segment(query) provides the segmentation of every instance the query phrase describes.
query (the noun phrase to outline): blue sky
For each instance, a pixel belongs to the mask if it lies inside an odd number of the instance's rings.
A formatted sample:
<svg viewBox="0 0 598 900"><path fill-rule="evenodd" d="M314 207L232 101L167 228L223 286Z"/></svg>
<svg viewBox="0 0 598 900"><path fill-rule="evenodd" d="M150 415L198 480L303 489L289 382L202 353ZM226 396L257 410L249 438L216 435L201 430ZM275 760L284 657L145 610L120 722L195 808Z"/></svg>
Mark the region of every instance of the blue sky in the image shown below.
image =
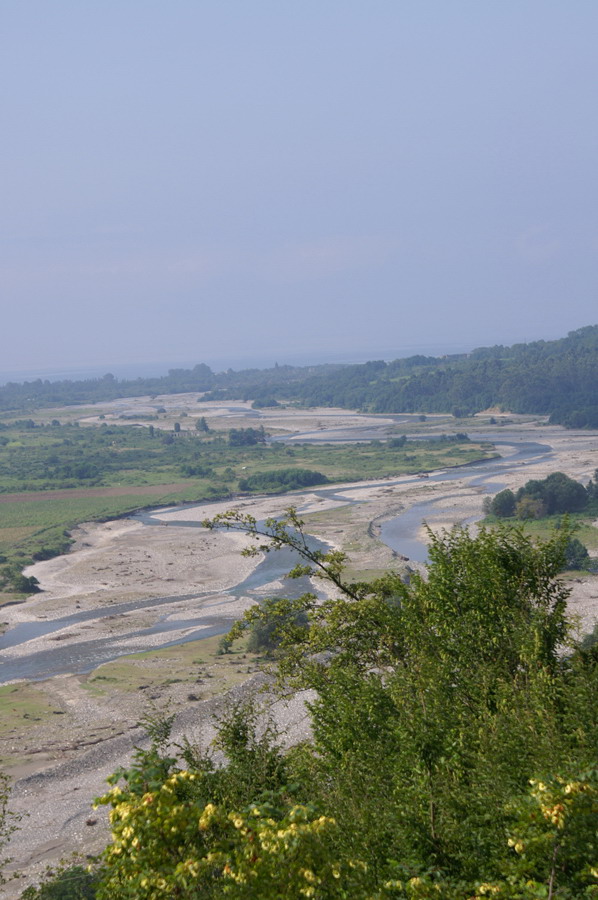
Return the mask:
<svg viewBox="0 0 598 900"><path fill-rule="evenodd" d="M0 371L185 364L205 361L218 367L343 359L392 358L412 352L450 352L489 344L558 337L577 327L598 322L598 116L597 3L593 0L361 0L168 0L4 0L0 6L0 66L2 102L0 237Z"/></svg>

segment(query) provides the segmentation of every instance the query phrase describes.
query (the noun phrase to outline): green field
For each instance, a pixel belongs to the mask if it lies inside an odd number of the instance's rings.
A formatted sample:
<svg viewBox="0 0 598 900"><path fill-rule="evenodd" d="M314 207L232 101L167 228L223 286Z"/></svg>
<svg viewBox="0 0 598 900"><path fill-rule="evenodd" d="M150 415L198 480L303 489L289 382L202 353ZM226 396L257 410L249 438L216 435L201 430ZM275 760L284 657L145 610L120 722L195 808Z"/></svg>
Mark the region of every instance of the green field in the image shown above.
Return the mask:
<svg viewBox="0 0 598 900"><path fill-rule="evenodd" d="M389 477L463 464L492 455L492 447L470 443L464 435L428 439L374 441L362 444L267 444L257 429L239 429L228 432L164 431L129 425L82 427L72 423L39 426L31 419L0 425L0 581L5 592L29 592L26 586L18 583L18 573L33 560L50 558L69 549L69 532L80 522L108 520L142 508L231 497L239 490L239 482L266 472L275 479L278 473L306 470L332 483ZM288 488L275 484L267 490L280 492Z"/></svg>
<svg viewBox="0 0 598 900"><path fill-rule="evenodd" d="M34 727L49 717L59 713L59 707L48 698L36 684L20 683L0 686L0 739L8 738L11 734L20 735L25 731Z"/></svg>
<svg viewBox="0 0 598 900"><path fill-rule="evenodd" d="M524 534L537 541L545 541L554 536L555 530L559 528L565 518L572 532L572 536L578 539L587 549L592 557L598 556L598 529L594 525L595 515L588 516L581 513L570 513L565 517L561 515L554 515L536 519L521 520L514 518L498 518L494 516L488 516L479 523L490 527L507 526L521 528ZM565 577L572 577L578 570L570 570L565 573ZM591 566L591 571L595 570Z"/></svg>
<svg viewBox="0 0 598 900"><path fill-rule="evenodd" d="M574 536L580 540L590 551L598 551L598 530L585 516L578 514L568 514L569 526L574 530ZM535 520L527 520L521 524L525 533L535 538L544 540L550 537L563 519L563 516L552 516L541 519Z"/></svg>

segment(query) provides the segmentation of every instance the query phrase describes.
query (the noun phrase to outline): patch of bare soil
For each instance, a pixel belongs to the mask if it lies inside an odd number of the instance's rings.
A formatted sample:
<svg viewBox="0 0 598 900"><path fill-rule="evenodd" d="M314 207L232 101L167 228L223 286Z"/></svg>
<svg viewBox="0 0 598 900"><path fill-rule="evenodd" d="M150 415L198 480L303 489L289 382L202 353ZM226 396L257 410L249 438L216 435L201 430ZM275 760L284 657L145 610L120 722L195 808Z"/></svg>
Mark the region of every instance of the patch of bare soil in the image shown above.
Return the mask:
<svg viewBox="0 0 598 900"><path fill-rule="evenodd" d="M113 497L137 495L160 496L185 490L189 487L188 482L177 482L177 483L154 485L99 487L95 488L77 488L37 491L33 491L5 494L0 494L0 503L19 502L27 502L64 499L81 499L97 497Z"/></svg>

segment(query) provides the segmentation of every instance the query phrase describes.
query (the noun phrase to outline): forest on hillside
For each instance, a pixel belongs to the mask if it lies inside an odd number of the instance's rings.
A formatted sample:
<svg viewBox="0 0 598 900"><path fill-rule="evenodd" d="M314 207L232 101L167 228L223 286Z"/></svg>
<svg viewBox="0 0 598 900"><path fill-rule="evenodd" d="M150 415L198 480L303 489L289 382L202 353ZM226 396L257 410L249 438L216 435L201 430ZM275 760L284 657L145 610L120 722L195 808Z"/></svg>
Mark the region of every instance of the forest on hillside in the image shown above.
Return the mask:
<svg viewBox="0 0 598 900"><path fill-rule="evenodd" d="M130 379L119 379L108 373L102 377L75 381L66 379L56 381L38 379L21 383L10 382L0 387L0 411L26 410L59 405L103 402L125 397L136 397L193 392L223 391L237 399L244 393L257 391L268 394L286 387L291 392L291 385L296 381L301 381L317 372L322 374L340 368L337 364L308 367L276 366L270 369L253 369L236 372L232 370L216 374L206 364L199 364L190 369L170 369L165 376Z"/></svg>
<svg viewBox="0 0 598 900"><path fill-rule="evenodd" d="M163 377L119 380L108 374L98 380L49 382L38 380L22 384L10 383L0 388L0 411L61 404L104 401L127 396L139 396L196 391L205 393L205 400L253 400L256 408L291 401L304 406L336 406L378 413L452 412L457 416L466 416L491 407L500 407L515 413L549 415L551 422L573 428L598 428L598 325L582 328L559 340L480 348L466 354L438 357L414 356L387 362L379 360L357 365L328 365L308 367L277 366L264 370L227 371L215 375L206 364L198 364L192 369L173 369Z"/></svg>
<svg viewBox="0 0 598 900"><path fill-rule="evenodd" d="M285 390L276 390L274 395L291 397L308 406L336 406L359 409L378 413L451 412L457 416L466 416L495 406L516 413L549 415L551 422L569 427L598 427L598 326L590 326L571 333L564 339L549 342L541 341L509 347L499 346L478 349L465 356L438 358L417 356L388 363L381 361L346 367L338 371L313 375L302 382L296 382ZM246 399L260 398L263 392L252 389L245 392Z"/></svg>

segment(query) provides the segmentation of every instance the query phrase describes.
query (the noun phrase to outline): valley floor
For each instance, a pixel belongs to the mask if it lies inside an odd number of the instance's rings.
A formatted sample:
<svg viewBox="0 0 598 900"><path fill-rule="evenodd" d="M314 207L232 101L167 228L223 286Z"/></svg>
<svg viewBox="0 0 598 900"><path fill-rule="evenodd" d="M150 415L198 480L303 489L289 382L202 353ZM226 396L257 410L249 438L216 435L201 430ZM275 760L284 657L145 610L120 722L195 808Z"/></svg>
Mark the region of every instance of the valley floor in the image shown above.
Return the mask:
<svg viewBox="0 0 598 900"><path fill-rule="evenodd" d="M230 655L217 655L218 635L250 605L280 586L280 578L237 590L261 562L240 554L248 539L241 535L211 532L175 522L199 522L231 507L231 502L153 512L161 524L146 524L133 518L79 527L71 554L35 565L27 572L39 578L44 593L1 611L9 629L28 623L45 626L47 632L1 652L4 666L59 648L64 657L81 647L117 646L125 655L86 674L62 673L30 685L18 680L1 688L2 720L0 748L4 768L15 782L11 807L24 815L10 849L15 868L34 878L46 866L73 852L83 854L97 852L107 840L105 813L91 810L91 799L104 791L105 778L128 758L143 734L137 723L146 711L175 713L174 738L185 734L207 746L213 735L212 720L226 700L225 692L248 692L263 681L256 659L241 648ZM480 518L484 490L478 472L467 470L448 481L408 477L340 485L329 492L309 491L284 496L244 499L233 505L258 519L279 515L291 504L298 506L309 533L349 554L350 574L360 575L406 565L404 560L379 540L383 523L424 502L428 526L437 531ZM594 434L525 423L508 428L522 440L546 444L547 454L504 470L497 491L558 470L583 481L598 469L598 439ZM586 576L571 581L570 610L580 617L582 630L590 630L598 616L598 577ZM291 703L274 705L275 716L289 743L304 734L306 721L300 697ZM213 636L158 651L165 635L148 629L166 621L169 626L168 641L179 640L203 627ZM311 417L303 410L292 424L296 431L326 430L322 410ZM361 417L343 412L341 428L363 425ZM6 899L20 896L26 881L6 889ZM418 522L416 538L426 541L424 525ZM76 614L86 614L70 624L59 621ZM156 597L169 598L168 604L155 604ZM505 434L496 428L496 440Z"/></svg>

